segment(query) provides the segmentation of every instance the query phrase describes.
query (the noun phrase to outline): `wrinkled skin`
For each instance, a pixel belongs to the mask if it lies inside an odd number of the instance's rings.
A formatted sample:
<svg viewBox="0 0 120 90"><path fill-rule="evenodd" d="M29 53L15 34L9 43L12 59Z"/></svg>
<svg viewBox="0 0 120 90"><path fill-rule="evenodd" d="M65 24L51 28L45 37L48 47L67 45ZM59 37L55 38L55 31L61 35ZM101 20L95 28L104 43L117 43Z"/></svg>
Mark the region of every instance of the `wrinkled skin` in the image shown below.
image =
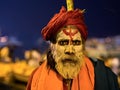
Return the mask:
<svg viewBox="0 0 120 90"><path fill-rule="evenodd" d="M52 44L54 43L51 43L51 48L53 56L54 59L56 63L55 67L58 72L63 78L68 79L72 79L77 76L78 72L79 74L80 69L84 62L83 55L84 57L83 52L83 44L81 35L77 28L74 26L71 25L61 28L60 32L57 33L56 39L56 43Z"/></svg>

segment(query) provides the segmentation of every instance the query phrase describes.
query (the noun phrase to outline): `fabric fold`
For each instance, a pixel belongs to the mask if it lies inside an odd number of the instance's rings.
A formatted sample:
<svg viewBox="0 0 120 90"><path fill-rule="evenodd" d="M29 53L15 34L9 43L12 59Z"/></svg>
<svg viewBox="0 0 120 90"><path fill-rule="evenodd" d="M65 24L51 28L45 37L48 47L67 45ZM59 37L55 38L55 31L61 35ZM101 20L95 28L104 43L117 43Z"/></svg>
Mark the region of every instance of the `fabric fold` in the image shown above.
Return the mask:
<svg viewBox="0 0 120 90"><path fill-rule="evenodd" d="M31 90L64 90L63 83L63 78L57 73L51 69L49 68L47 68L47 61L45 61L38 69L35 73L33 77L32 85L31 86ZM72 81L73 81L72 84L72 90L94 90L94 69L91 61L87 58L85 58L85 63L81 69L79 73Z"/></svg>

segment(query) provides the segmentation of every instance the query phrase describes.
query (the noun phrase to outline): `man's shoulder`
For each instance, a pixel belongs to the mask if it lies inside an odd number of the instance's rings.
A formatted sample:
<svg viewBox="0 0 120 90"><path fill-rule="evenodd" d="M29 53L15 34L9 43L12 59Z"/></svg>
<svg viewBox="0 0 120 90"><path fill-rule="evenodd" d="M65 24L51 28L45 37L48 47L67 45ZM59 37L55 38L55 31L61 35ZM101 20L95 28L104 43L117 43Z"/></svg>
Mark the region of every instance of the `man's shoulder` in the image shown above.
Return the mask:
<svg viewBox="0 0 120 90"><path fill-rule="evenodd" d="M37 72L41 72L42 70L46 65L46 61L42 61L44 62L40 62L39 66L34 70L33 69L32 75L33 75Z"/></svg>
<svg viewBox="0 0 120 90"><path fill-rule="evenodd" d="M114 72L113 74L113 72L109 67L105 66L104 61L96 58L89 58L93 64L94 66L95 80L96 84L95 88L96 87L96 90L97 90L97 89L100 90L109 90L110 87L111 89L112 90L119 90L118 87L117 78L117 74L116 76ZM103 88L101 89L98 88ZM109 89L106 89L107 88Z"/></svg>
<svg viewBox="0 0 120 90"><path fill-rule="evenodd" d="M107 71L109 73L114 74L110 68L105 65L103 60L97 58L93 58L89 57L89 58L93 64L93 65L95 69L99 69Z"/></svg>
<svg viewBox="0 0 120 90"><path fill-rule="evenodd" d="M104 63L104 61L100 59L91 57L89 57L90 61L93 63L94 67L99 66L97 65L102 66L100 65L105 66Z"/></svg>

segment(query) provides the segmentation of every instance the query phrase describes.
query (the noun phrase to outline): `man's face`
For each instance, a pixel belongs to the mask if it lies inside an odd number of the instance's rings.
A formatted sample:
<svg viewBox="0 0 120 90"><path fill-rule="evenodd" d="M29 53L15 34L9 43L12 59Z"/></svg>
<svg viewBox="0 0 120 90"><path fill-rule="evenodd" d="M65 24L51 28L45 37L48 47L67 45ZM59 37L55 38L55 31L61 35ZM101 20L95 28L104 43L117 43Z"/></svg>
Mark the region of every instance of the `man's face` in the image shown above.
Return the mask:
<svg viewBox="0 0 120 90"><path fill-rule="evenodd" d="M81 35L78 29L74 26L70 26L72 25L61 28L60 33L59 31L56 37L56 42L55 44L51 44L52 51L53 57L54 58L56 63L55 67L56 69L63 78L67 79L71 79L75 77L76 77L80 70L81 66L82 65L84 60L83 59L83 45Z"/></svg>

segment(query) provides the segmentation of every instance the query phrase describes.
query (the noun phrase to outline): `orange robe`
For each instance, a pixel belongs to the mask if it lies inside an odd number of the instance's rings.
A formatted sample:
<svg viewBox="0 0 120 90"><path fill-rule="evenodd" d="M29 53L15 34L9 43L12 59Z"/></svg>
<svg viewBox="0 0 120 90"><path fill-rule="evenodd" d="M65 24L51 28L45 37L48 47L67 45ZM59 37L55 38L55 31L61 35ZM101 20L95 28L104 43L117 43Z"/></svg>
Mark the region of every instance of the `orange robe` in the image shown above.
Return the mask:
<svg viewBox="0 0 120 90"><path fill-rule="evenodd" d="M46 61L36 70L35 71L33 75L32 77L31 75L31 80L30 80L26 89L27 90L65 90L63 83L63 78L58 74L54 71L48 68L47 67L47 61ZM85 63L81 69L78 75L79 76L75 76L77 77L73 79L72 83L71 90L94 90L94 68L92 62L87 58L85 58Z"/></svg>

